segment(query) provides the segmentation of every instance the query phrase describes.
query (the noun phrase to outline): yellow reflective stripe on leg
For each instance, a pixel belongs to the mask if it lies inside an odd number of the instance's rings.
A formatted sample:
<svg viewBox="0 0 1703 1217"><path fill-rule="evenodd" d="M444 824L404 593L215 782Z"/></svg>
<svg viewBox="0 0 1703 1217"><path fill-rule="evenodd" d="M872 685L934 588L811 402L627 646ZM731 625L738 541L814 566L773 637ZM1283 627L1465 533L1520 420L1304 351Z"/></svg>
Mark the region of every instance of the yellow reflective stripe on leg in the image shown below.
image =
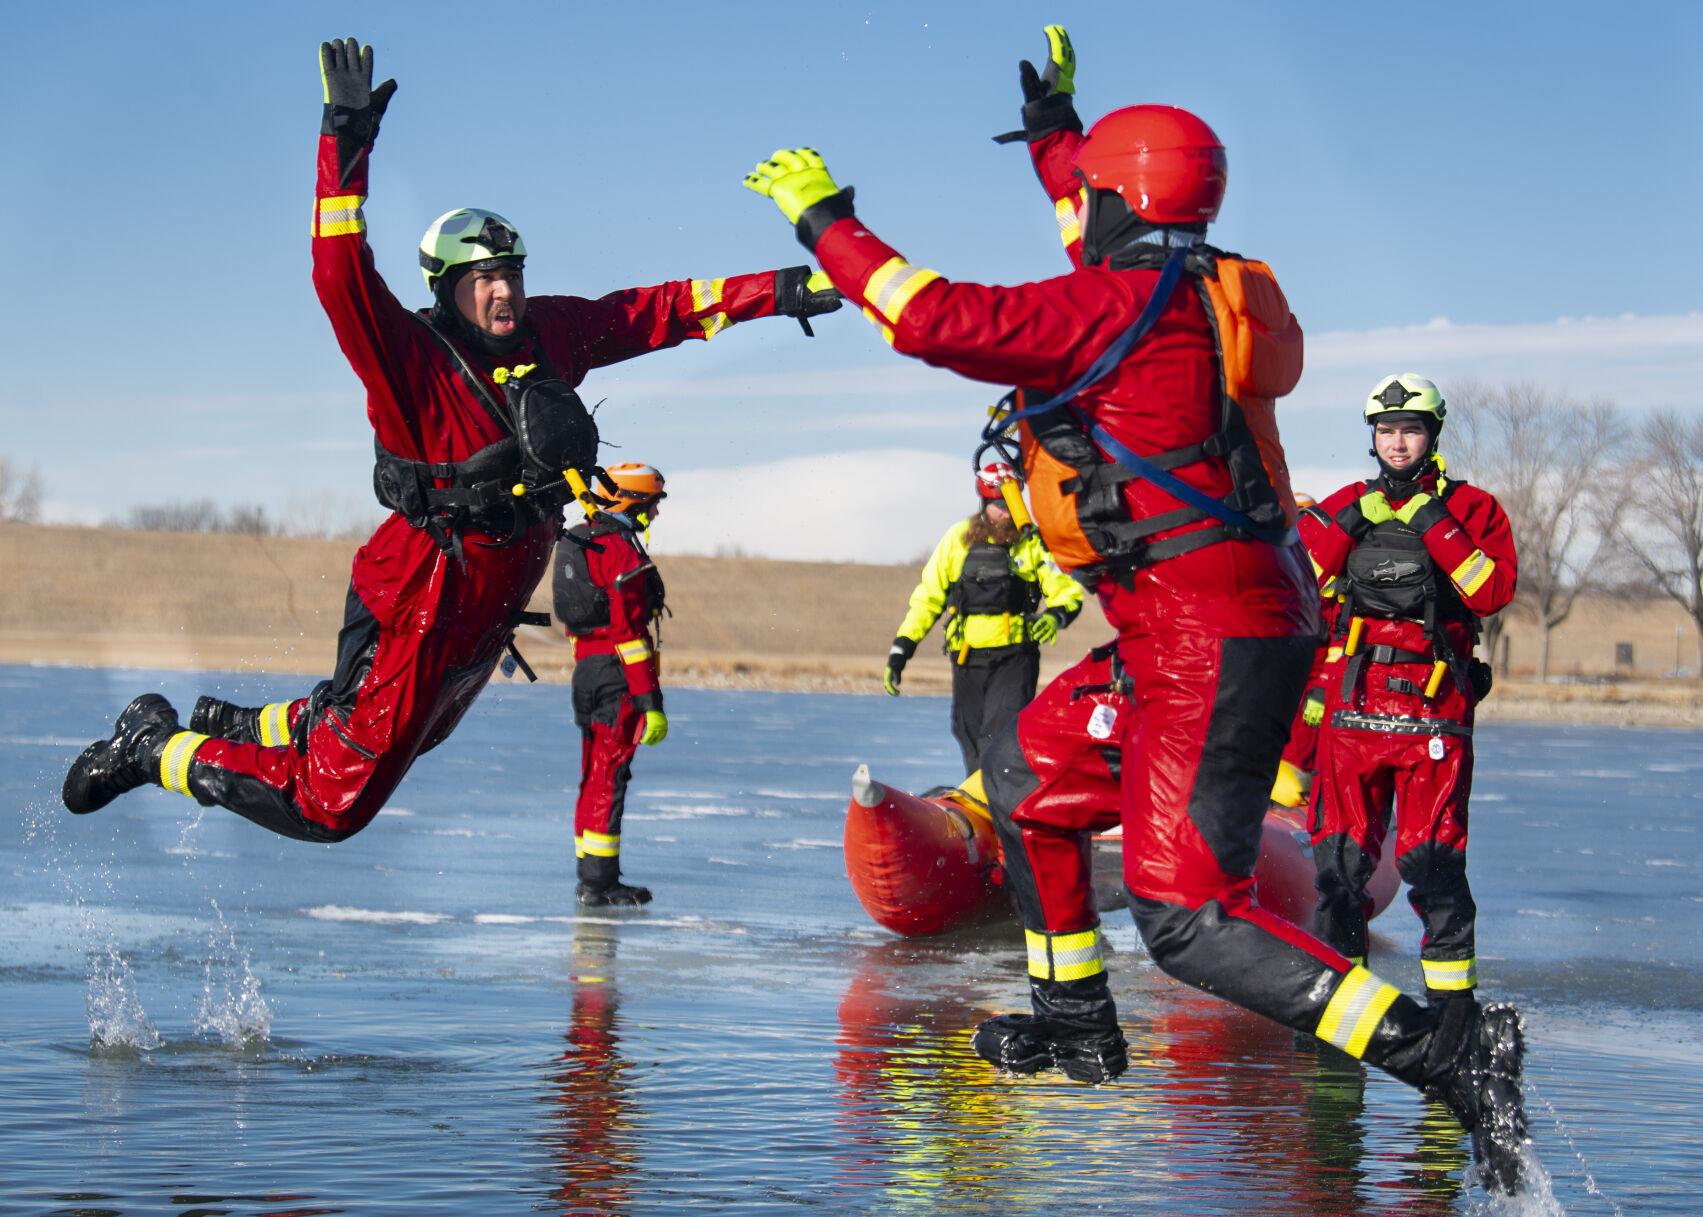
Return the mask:
<svg viewBox="0 0 1703 1217"><path fill-rule="evenodd" d="M1482 550L1474 550L1471 555L1450 573L1451 580L1464 595L1471 595L1481 588L1494 572L1495 564Z"/></svg>
<svg viewBox="0 0 1703 1217"><path fill-rule="evenodd" d="M1315 1032L1317 1036L1357 1058L1362 1056L1377 1025L1400 992L1363 967L1357 966L1344 975L1321 1017Z"/></svg>
<svg viewBox="0 0 1703 1217"><path fill-rule="evenodd" d="M620 846L620 836L587 831L577 838L577 856L590 855L600 857L618 857Z"/></svg>
<svg viewBox="0 0 1703 1217"><path fill-rule="evenodd" d="M318 199L314 236L330 237L363 233L366 229L362 207L364 196L356 195L345 195Z"/></svg>
<svg viewBox="0 0 1703 1217"><path fill-rule="evenodd" d="M891 325L896 325L905 307L922 288L941 277L937 272L914 266L898 256L890 259L871 275L865 286L863 294L868 303Z"/></svg>
<svg viewBox="0 0 1703 1217"><path fill-rule="evenodd" d="M1445 961L1422 959L1422 965L1427 988L1442 991L1452 991L1469 990L1476 987L1476 962L1474 957L1465 960Z"/></svg>
<svg viewBox="0 0 1703 1217"><path fill-rule="evenodd" d="M1067 248L1081 240L1081 231L1079 215L1080 197L1066 197L1055 200L1055 211L1062 243Z"/></svg>
<svg viewBox="0 0 1703 1217"><path fill-rule="evenodd" d="M275 747L284 745L290 741L289 714L290 702L271 703L261 708L259 718L259 733L262 746Z"/></svg>
<svg viewBox="0 0 1703 1217"><path fill-rule="evenodd" d="M196 751L209 737L202 734L186 731L179 731L170 738L161 756L159 782L162 787L185 796L191 796L187 783L190 763Z"/></svg>
<svg viewBox="0 0 1703 1217"><path fill-rule="evenodd" d="M1030 975L1040 979L1061 981L1082 979L1105 972L1099 933L1096 928L1067 934L1050 934L1025 929L1025 935Z"/></svg>
<svg viewBox="0 0 1703 1217"><path fill-rule="evenodd" d="M647 639L639 638L616 644L616 651L624 664L635 664L650 658L652 653Z"/></svg>

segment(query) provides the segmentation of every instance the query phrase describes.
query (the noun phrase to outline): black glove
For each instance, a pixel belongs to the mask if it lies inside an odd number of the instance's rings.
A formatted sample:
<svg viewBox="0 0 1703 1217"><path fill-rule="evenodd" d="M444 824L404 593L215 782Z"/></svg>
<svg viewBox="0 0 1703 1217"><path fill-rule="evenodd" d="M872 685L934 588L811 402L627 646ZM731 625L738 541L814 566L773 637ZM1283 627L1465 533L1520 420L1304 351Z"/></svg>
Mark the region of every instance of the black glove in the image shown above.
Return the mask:
<svg viewBox="0 0 1703 1217"><path fill-rule="evenodd" d="M890 696L899 696L903 670L909 660L914 654L917 644L914 640L900 636L895 638L889 653L887 665L884 675L884 687Z"/></svg>
<svg viewBox="0 0 1703 1217"><path fill-rule="evenodd" d="M1019 80L1025 103L1022 110L1023 129L992 137L997 144L1024 140L1032 142L1061 130L1083 131L1083 125L1073 102L1075 58L1068 36L1061 26L1049 26L1046 31L1049 39L1049 57L1045 71L1038 71L1032 62L1026 59L1019 62ZM1068 66L1070 75L1061 90L1061 61Z"/></svg>
<svg viewBox="0 0 1703 1217"><path fill-rule="evenodd" d="M373 49L369 46L363 47L353 38L321 44L320 55L324 101L322 134L331 134L337 138L340 186L346 184L362 157L375 141L383 114L397 86L394 79L386 80L376 88L372 87Z"/></svg>
<svg viewBox="0 0 1703 1217"><path fill-rule="evenodd" d="M775 271L775 307L777 315L789 316L798 319L806 335L814 337L806 318L836 311L842 307L843 299L841 293L833 286L824 272L814 271L808 266L795 266Z"/></svg>

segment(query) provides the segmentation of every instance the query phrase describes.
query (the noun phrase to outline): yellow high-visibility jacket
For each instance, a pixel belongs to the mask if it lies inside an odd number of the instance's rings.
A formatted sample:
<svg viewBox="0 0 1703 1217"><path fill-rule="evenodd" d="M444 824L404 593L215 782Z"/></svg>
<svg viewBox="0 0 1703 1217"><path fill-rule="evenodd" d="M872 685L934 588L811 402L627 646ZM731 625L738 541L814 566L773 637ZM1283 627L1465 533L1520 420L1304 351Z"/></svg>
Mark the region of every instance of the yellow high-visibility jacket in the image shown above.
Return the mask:
<svg viewBox="0 0 1703 1217"><path fill-rule="evenodd" d="M1037 533L1029 531L1008 548L984 541L973 565L983 574L997 567L996 549L1005 555L1005 568L1012 581L1003 590L992 588L985 579L968 588L963 577L971 551L966 539L972 520L968 518L952 526L941 539L923 570L897 635L919 643L943 612L948 614L944 627L946 651L960 661L968 651L1033 643L1027 627L1027 616L1043 608L1057 616L1061 629L1074 620L1086 599L1083 586L1060 570ZM1002 606L988 605L989 599L1003 599ZM979 607L995 607L997 611L975 611Z"/></svg>

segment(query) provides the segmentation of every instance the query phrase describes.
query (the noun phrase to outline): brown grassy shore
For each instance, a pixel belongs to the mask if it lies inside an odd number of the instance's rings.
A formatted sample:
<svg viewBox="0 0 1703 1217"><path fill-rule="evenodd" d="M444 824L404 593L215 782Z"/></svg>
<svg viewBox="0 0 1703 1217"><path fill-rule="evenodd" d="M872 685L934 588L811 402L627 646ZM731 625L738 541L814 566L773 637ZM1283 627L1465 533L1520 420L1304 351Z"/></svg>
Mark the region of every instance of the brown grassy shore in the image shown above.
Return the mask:
<svg viewBox="0 0 1703 1217"><path fill-rule="evenodd" d="M0 662L327 674L356 541L145 532L11 524L0 524ZM876 693L886 653L918 568L683 556L660 559L673 614L663 626L664 684L678 686ZM1703 690L1694 682L1657 681L1556 685L1504 681L1483 709L1483 717L1696 726L1703 723ZM564 682L573 667L569 645L558 629L523 628L520 647L543 681ZM1044 649L1043 677L1058 672L1111 633L1091 606L1056 646ZM951 672L938 647L935 633L906 671L907 692L945 693ZM1555 671L1578 661L1563 637L1551 659ZM1584 622L1578 637L1602 639L1607 625ZM548 610L547 585L532 601L535 609ZM1654 638L1669 628L1664 621L1650 627Z"/></svg>

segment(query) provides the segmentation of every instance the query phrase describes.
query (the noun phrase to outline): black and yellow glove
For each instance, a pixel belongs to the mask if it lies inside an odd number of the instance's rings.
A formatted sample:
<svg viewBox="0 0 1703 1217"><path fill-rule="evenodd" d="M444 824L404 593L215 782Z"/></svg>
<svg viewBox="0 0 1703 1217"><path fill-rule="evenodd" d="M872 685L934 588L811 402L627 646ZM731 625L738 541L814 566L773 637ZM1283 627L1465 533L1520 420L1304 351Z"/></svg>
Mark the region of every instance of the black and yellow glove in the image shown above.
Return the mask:
<svg viewBox="0 0 1703 1217"><path fill-rule="evenodd" d="M827 170L821 155L812 148L778 149L770 159L759 163L742 181L746 187L771 199L794 227L800 243L813 252L823 233L834 221L853 216L853 188L838 186Z"/></svg>
<svg viewBox="0 0 1703 1217"><path fill-rule="evenodd" d="M1059 25L1049 25L1043 28L1048 40L1048 60L1044 70L1037 70L1032 62L1026 59L1019 62L1020 87L1025 101L1022 109L1023 129L993 137L996 143L1008 143L1023 140L1031 142L1062 130L1083 131L1083 124L1075 109L1073 99L1076 62L1075 53L1065 28Z"/></svg>
<svg viewBox="0 0 1703 1217"><path fill-rule="evenodd" d="M1396 517L1383 490L1374 489L1365 493L1356 501L1345 506L1336 516L1335 523L1357 541L1365 536L1374 526L1394 521Z"/></svg>
<svg viewBox="0 0 1703 1217"><path fill-rule="evenodd" d="M1438 523L1451 518L1451 514L1440 499L1430 494L1423 493L1414 496L1394 512L1395 519L1422 535Z"/></svg>
<svg viewBox="0 0 1703 1217"><path fill-rule="evenodd" d="M350 38L321 44L320 61L324 102L322 134L335 135L338 147L339 185L346 184L362 157L375 141L383 114L397 86L393 78L373 88L373 49Z"/></svg>
<svg viewBox="0 0 1703 1217"><path fill-rule="evenodd" d="M777 315L794 317L798 320L806 335L814 337L807 318L836 311L842 307L843 298L824 271L813 271L809 266L796 266L776 270L775 291L775 306Z"/></svg>

